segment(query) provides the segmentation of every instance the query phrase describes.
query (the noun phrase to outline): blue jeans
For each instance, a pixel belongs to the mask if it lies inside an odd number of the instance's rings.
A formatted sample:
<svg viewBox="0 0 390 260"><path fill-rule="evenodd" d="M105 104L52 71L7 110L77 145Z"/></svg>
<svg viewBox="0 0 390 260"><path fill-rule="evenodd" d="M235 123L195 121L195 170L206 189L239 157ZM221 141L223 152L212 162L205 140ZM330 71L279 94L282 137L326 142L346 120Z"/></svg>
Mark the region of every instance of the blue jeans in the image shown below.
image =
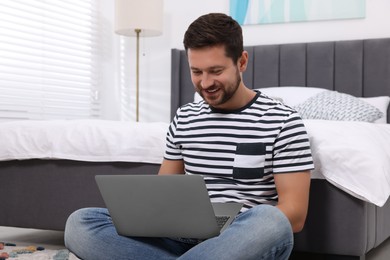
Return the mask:
<svg viewBox="0 0 390 260"><path fill-rule="evenodd" d="M283 213L274 206L260 205L238 215L233 223L222 233L217 237L202 241L187 239L155 238L137 238L121 236L117 234L107 209L99 208L87 208L76 211L68 218L65 231L65 244L67 248L79 257L86 260L113 259L121 260L126 259L178 259L185 260L189 259L202 260L210 259L214 260L223 259L288 259L293 247L293 235L290 223Z"/></svg>

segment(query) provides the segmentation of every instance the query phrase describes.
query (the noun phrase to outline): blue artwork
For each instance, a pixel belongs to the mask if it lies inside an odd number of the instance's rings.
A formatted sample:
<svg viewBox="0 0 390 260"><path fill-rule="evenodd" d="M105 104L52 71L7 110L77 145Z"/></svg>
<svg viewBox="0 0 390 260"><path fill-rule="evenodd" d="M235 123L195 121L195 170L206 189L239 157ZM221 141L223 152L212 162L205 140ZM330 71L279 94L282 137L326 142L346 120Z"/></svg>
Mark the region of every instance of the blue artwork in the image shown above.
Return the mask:
<svg viewBox="0 0 390 260"><path fill-rule="evenodd" d="M365 0L230 0L230 15L242 25L249 24L265 24L274 23L295 22L319 20L349 19L364 18L365 16Z"/></svg>

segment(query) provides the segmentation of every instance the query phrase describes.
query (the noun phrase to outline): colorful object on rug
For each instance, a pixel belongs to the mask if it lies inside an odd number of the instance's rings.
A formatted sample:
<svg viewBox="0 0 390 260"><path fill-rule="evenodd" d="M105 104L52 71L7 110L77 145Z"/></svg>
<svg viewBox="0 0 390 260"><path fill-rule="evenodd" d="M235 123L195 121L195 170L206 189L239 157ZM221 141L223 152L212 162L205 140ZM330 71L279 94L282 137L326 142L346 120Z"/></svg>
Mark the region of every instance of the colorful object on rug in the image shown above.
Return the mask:
<svg viewBox="0 0 390 260"><path fill-rule="evenodd" d="M67 249L53 250L48 249L48 250L41 246L18 246L13 243L0 242L0 260L27 259L41 259L64 260L74 260L79 259Z"/></svg>

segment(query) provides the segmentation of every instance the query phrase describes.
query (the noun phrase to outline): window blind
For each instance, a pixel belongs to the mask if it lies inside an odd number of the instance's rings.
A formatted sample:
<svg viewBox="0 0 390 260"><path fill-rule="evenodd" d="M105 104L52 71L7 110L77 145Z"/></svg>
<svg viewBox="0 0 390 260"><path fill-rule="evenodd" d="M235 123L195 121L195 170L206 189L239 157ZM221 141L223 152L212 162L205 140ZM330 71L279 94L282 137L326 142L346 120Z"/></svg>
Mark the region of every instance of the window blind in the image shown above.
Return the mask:
<svg viewBox="0 0 390 260"><path fill-rule="evenodd" d="M120 106L119 110L120 112L120 117L122 121L135 121L135 112L136 108L135 103L135 94L136 96L134 77L135 71L135 67L131 67L131 63L134 59L128 54L132 53L130 47L131 43L130 40L134 40L134 38L120 36L119 45L119 64L120 64L118 72L119 80ZM134 72L133 74L130 72Z"/></svg>
<svg viewBox="0 0 390 260"><path fill-rule="evenodd" d="M98 21L95 0L0 0L0 120L25 119L70 119L99 117L100 111L98 91L99 73L99 68L97 60L99 39L98 34Z"/></svg>

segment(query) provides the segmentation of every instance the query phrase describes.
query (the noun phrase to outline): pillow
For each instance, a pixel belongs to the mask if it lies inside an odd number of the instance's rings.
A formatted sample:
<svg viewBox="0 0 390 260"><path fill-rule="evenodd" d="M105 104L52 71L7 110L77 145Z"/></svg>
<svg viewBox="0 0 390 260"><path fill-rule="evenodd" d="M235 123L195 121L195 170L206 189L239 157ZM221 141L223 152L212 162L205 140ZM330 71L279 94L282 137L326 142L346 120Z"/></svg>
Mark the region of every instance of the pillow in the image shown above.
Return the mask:
<svg viewBox="0 0 390 260"><path fill-rule="evenodd" d="M375 121L375 123L387 123L387 114L388 108L390 101L390 97L388 96L377 96L379 97L375 97L359 98L359 99L364 101L379 109L383 114L383 116Z"/></svg>
<svg viewBox="0 0 390 260"><path fill-rule="evenodd" d="M283 103L292 107L304 102L308 99L322 92L327 91L332 91L322 88L309 87L297 86L283 86L279 87L273 87L261 88L257 89L266 95L270 97L278 100L283 102ZM383 114L383 116L373 122L378 123L387 123L387 112L390 101L390 97L386 96L380 96L380 97L358 98L379 109ZM195 91L194 98L194 102L198 102L202 100L202 97Z"/></svg>
<svg viewBox="0 0 390 260"><path fill-rule="evenodd" d="M296 105L321 92L326 91L326 89L320 88L311 87L293 86L284 86L280 87L271 87L255 89L270 97L281 101L287 105L292 106ZM202 97L195 91L194 98L194 102L198 102L202 100Z"/></svg>
<svg viewBox="0 0 390 260"><path fill-rule="evenodd" d="M377 108L351 95L337 92L338 91L324 91L308 99L304 102L294 107L296 109L303 119L316 119L340 121L356 121L373 122L383 116L383 113Z"/></svg>
<svg viewBox="0 0 390 260"><path fill-rule="evenodd" d="M268 96L275 99L280 100L285 104L290 106L294 106L305 101L309 98L317 94L328 90L321 88L308 87L290 86L285 86L281 87L272 87L256 89Z"/></svg>

